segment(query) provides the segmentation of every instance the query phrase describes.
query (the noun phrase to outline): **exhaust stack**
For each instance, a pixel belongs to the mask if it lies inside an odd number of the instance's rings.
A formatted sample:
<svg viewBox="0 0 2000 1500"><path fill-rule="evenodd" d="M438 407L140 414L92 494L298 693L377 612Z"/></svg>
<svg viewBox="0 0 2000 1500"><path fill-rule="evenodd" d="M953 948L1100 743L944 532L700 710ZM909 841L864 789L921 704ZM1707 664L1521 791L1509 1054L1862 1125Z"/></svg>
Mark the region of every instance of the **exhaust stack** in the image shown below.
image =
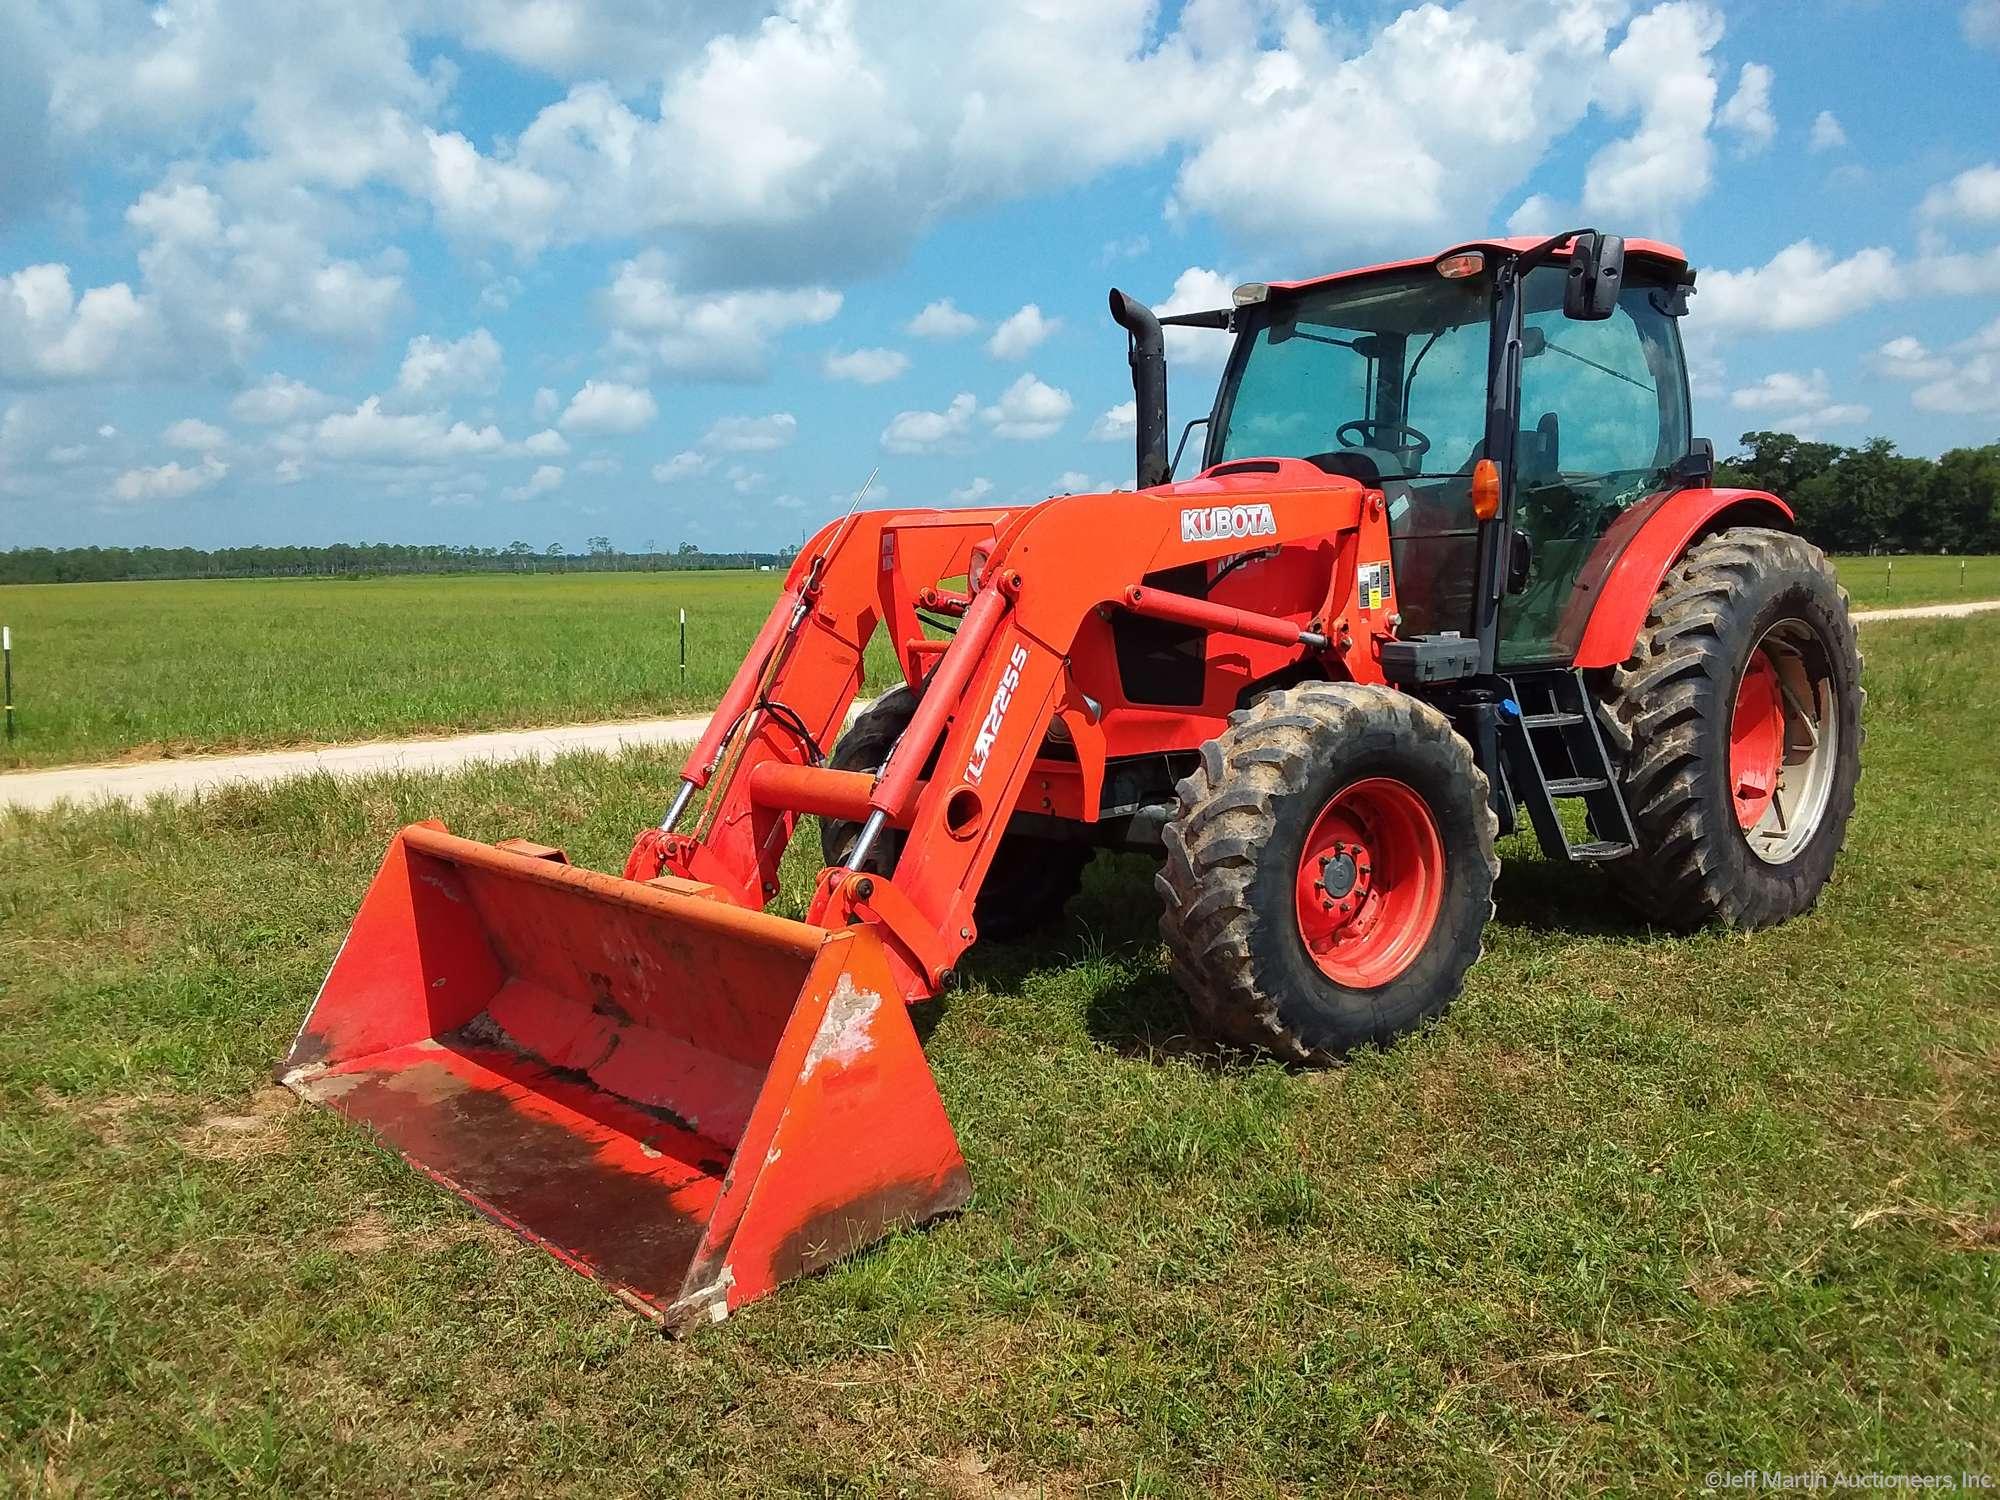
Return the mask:
<svg viewBox="0 0 2000 1500"><path fill-rule="evenodd" d="M1165 483L1170 476L1168 445L1167 376L1162 329L1158 318L1147 306L1114 287L1108 296L1112 317L1129 333L1129 354L1136 408L1136 483L1142 489Z"/></svg>

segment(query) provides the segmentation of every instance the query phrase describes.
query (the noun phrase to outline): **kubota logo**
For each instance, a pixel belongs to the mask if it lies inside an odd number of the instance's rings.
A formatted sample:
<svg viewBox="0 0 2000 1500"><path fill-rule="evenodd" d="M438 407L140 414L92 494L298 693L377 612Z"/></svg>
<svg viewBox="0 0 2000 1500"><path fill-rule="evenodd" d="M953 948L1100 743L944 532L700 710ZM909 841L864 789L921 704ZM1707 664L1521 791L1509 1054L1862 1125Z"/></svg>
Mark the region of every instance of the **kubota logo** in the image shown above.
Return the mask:
<svg viewBox="0 0 2000 1500"><path fill-rule="evenodd" d="M1180 534L1183 543L1214 541L1239 538L1275 535L1277 530L1271 505L1266 504L1188 508L1180 511Z"/></svg>
<svg viewBox="0 0 2000 1500"><path fill-rule="evenodd" d="M1019 684L1021 673L1029 658L1026 645L1016 645L996 689L987 714L976 736L972 754L966 766L965 777L968 782L979 783L1014 693Z"/></svg>

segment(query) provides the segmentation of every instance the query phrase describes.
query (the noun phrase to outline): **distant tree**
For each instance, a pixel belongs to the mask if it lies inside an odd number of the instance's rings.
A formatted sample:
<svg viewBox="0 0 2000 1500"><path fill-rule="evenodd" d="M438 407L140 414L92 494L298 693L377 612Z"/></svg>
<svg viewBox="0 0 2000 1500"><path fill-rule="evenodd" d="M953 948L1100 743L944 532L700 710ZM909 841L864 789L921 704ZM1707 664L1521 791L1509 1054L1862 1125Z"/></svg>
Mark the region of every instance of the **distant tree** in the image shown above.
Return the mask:
<svg viewBox="0 0 2000 1500"><path fill-rule="evenodd" d="M1716 482L1731 486L1764 490L1789 500L1803 485L1828 469L1843 451L1838 445L1804 440L1788 432L1754 431L1741 434L1738 441L1743 451L1719 464Z"/></svg>
<svg viewBox="0 0 2000 1500"><path fill-rule="evenodd" d="M1970 552L2000 546L2000 443L1982 447L1949 450L1938 459L1929 476L1929 518L1935 534L1931 540L1938 549L1954 552Z"/></svg>

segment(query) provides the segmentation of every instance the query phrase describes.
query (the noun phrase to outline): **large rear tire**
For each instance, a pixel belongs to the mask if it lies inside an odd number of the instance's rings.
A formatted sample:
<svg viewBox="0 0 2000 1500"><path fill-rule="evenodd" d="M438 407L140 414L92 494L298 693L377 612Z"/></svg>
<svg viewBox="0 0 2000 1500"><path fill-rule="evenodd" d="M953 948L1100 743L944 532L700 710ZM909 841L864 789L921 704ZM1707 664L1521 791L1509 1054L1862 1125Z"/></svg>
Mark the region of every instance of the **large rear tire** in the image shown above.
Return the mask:
<svg viewBox="0 0 2000 1500"><path fill-rule="evenodd" d="M1062 842L1012 833L1004 836L981 886L973 913L981 936L1002 941L1013 940L1056 922L1080 887L1083 871L1096 852L1090 844ZM841 770L879 771L916 709L918 699L906 685L883 692L840 738L827 764ZM829 866L842 864L861 829L855 821L821 819L822 855ZM877 840L866 863L871 873L888 874L899 856L907 835L889 828Z"/></svg>
<svg viewBox="0 0 2000 1500"><path fill-rule="evenodd" d="M1479 954L1498 866L1489 787L1468 746L1438 709L1390 688L1310 682L1270 694L1233 716L1230 729L1203 747L1200 768L1178 785L1179 807L1165 834L1167 857L1156 883L1164 902L1161 928L1176 976L1206 1027L1226 1040L1297 1062L1329 1062L1362 1045L1383 1045L1447 1009Z"/></svg>
<svg viewBox="0 0 2000 1500"><path fill-rule="evenodd" d="M1861 657L1844 592L1822 552L1796 535L1757 528L1732 528L1694 545L1660 587L1627 663L1614 672L1606 705L1639 848L1605 867L1620 893L1646 920L1686 930L1714 920L1740 928L1765 927L1812 909L1833 871L1854 805L1862 740Z"/></svg>

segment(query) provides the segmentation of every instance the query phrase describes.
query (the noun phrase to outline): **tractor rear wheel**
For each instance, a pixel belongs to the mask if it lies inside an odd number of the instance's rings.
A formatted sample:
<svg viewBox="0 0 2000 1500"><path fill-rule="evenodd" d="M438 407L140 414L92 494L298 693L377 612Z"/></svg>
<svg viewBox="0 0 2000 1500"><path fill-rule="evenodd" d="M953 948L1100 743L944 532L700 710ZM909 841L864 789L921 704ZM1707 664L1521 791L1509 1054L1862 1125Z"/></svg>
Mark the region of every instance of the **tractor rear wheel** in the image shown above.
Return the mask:
<svg viewBox="0 0 2000 1500"><path fill-rule="evenodd" d="M1095 854L1093 846L1010 833L1004 836L981 886L973 913L981 936L1007 942L1055 922L1080 887L1083 871ZM878 772L915 712L918 699L906 685L883 692L841 737L827 763L834 769ZM828 866L840 865L859 834L860 823L823 818L820 823L823 856ZM907 835L898 829L885 829L870 853L867 865L873 873L889 873L900 854Z"/></svg>
<svg viewBox="0 0 2000 1500"><path fill-rule="evenodd" d="M1438 709L1387 687L1315 682L1271 693L1232 717L1231 728L1203 747L1199 770L1178 784L1179 808L1165 830L1166 862L1155 882L1165 902L1161 927L1177 978L1206 1025L1224 1039L1293 1061L1330 1062L1358 1046L1383 1044L1445 1011L1480 951L1498 865L1488 783L1467 744Z"/></svg>
<svg viewBox="0 0 2000 1500"><path fill-rule="evenodd" d="M1853 809L1862 737L1861 657L1846 598L1822 552L1797 535L1756 528L1733 528L1696 543L1661 585L1627 663L1614 673L1606 703L1639 849L1605 867L1623 896L1645 919L1682 930L1715 920L1740 928L1766 927L1811 909L1832 872Z"/></svg>

